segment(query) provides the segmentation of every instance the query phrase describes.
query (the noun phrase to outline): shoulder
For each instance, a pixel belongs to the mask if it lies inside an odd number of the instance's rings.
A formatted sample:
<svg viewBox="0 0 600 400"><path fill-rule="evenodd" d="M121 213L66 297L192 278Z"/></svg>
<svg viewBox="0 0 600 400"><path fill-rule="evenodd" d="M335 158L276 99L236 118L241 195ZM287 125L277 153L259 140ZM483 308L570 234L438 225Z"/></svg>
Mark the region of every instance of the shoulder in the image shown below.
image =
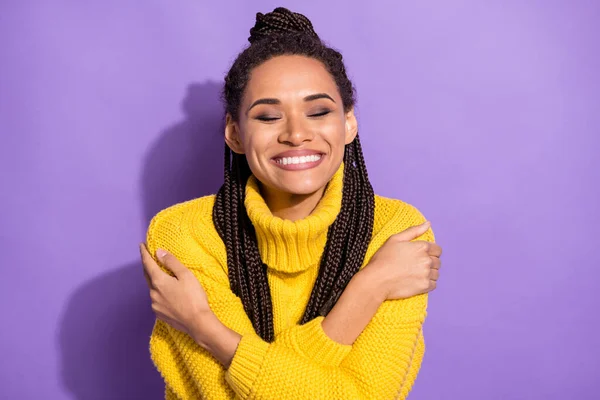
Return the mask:
<svg viewBox="0 0 600 400"><path fill-rule="evenodd" d="M374 231L382 229L389 225L400 226L406 226L406 227L423 223L426 219L419 209L413 205L401 200L375 195L375 206L374 227Z"/></svg>
<svg viewBox="0 0 600 400"><path fill-rule="evenodd" d="M194 220L198 222L206 222L206 220L212 220L212 211L216 195L210 195L179 203L171 206L158 212L151 220L148 229L148 233L150 234L167 230L174 234L180 232L185 223L190 220Z"/></svg>
<svg viewBox="0 0 600 400"><path fill-rule="evenodd" d="M402 200L375 195L375 207L373 233L373 237L382 236L386 239L392 235L400 232L412 226L418 225L426 221L426 219L422 212L415 206ZM431 231L431 239L434 234Z"/></svg>
<svg viewBox="0 0 600 400"><path fill-rule="evenodd" d="M213 223L212 214L216 195L209 195L173 205L157 213L150 222L147 233L147 243L150 251L154 251L159 248L165 249L174 255L185 264L189 266L203 262L207 263L207 258L221 260L223 257L226 261L226 249Z"/></svg>

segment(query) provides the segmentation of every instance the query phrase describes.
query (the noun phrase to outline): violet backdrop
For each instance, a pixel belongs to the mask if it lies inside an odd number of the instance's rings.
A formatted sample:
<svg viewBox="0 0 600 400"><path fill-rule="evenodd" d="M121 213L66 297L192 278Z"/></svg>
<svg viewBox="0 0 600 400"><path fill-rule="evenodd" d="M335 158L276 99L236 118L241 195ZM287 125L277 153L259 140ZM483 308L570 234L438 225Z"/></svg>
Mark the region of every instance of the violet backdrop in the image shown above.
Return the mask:
<svg viewBox="0 0 600 400"><path fill-rule="evenodd" d="M429 220L444 251L441 286L432 294L425 329L427 352L410 400L461 399L600 399L600 321L597 271L600 230L599 158L600 94L600 3L593 1L432 0L428 1L175 1L83 1L3 1L0 6L0 248L2 323L0 331L0 399L161 399L163 385L148 356L148 340L154 323L137 249L152 214L171 204L216 191L222 178L221 107L217 99L225 71L246 42L256 11L269 12L279 4L308 15L320 36L341 51L358 91L358 117L370 177L378 194L399 198L418 207Z"/></svg>

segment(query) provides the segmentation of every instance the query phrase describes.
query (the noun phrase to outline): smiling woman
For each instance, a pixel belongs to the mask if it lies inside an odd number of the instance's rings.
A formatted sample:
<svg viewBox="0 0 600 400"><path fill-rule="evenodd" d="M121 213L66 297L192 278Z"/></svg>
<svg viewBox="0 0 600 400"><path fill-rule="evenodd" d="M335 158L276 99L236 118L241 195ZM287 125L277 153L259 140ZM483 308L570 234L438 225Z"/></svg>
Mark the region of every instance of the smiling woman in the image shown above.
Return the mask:
<svg viewBox="0 0 600 400"><path fill-rule="evenodd" d="M250 31L250 45L237 57L225 79L223 94L226 111L225 144L225 179L219 193L172 206L154 217L148 230L147 245L140 247L156 321L150 342L151 357L165 381L166 398L247 399L405 399L415 381L424 352L423 325L426 316L427 293L435 288L439 275L441 250L421 212L408 203L375 195L370 184L358 136L353 86L347 76L340 53L321 42L307 17L280 7L267 14L257 13L256 24Z"/></svg>
<svg viewBox="0 0 600 400"><path fill-rule="evenodd" d="M357 123L351 103L346 109L336 84L321 61L301 55L285 55L275 57L254 68L249 79L241 104L244 113L236 118L228 113L225 136L228 146L236 153L243 154L253 175L261 182L261 191L271 209L274 201L283 200L283 203L301 205L302 212L295 215L273 214L279 217L293 220L308 215L322 196L324 188L343 161L345 146L353 141L357 133ZM274 207L280 211L292 211L285 207Z"/></svg>

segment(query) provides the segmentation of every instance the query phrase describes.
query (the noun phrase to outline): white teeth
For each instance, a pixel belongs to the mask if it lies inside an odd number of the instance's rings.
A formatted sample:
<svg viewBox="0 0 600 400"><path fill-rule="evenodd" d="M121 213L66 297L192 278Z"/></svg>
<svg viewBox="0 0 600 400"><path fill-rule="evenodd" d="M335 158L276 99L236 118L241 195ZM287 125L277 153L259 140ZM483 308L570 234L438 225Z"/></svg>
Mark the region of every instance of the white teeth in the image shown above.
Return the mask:
<svg viewBox="0 0 600 400"><path fill-rule="evenodd" d="M321 159L321 155L310 155L308 156L292 157L288 157L280 158L276 160L277 163L285 165L292 164L300 164L310 162L315 162Z"/></svg>

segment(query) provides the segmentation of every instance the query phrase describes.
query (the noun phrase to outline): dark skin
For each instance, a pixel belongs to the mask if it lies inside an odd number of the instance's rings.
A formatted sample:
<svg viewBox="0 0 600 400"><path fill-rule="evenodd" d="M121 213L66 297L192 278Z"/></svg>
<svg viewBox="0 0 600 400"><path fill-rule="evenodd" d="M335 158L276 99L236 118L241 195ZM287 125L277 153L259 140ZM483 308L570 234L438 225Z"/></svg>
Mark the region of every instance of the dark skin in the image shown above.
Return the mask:
<svg viewBox="0 0 600 400"><path fill-rule="evenodd" d="M233 151L246 154L253 173L260 180L264 196L270 209L281 218L295 220L309 216L322 196L326 185L341 164L345 145L353 140L358 130L353 110L345 113L333 79L318 61L301 56L279 56L255 68L250 81L238 122L227 116L226 141ZM435 243L415 240L429 229L429 222L409 228L389 238L363 269L353 277L336 304L322 322L323 330L333 341L351 346L372 319L380 305L386 300L405 298L435 290L439 276L441 247ZM195 276L176 258L163 250L157 250L156 259L173 273L174 277L164 272L148 252L145 244L140 244L140 251L154 311L157 317L175 328L189 335L225 367L229 367L241 338L239 334L222 324L210 309L205 291ZM305 147L322 151L327 157L314 171L282 171L271 163L271 157L283 151ZM316 93L326 93L330 98L321 97L306 101L307 97ZM273 102L253 105L258 99L277 99L278 103ZM272 120L259 119L268 114L278 119ZM324 109L330 110L327 114L321 115Z"/></svg>

